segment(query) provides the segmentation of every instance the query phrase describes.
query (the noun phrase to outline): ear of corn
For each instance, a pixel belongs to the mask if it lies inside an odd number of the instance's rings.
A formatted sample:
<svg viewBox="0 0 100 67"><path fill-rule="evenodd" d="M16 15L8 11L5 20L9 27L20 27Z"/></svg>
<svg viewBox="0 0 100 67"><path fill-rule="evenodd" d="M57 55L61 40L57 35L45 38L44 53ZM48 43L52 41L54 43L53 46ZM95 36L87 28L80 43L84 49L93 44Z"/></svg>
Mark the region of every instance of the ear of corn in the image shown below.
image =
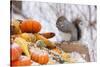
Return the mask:
<svg viewBox="0 0 100 67"><path fill-rule="evenodd" d="M15 41L22 49L26 56L28 56L30 59L30 54L28 48L28 42L27 44L26 40L22 39L24 38L18 37L15 39Z"/></svg>
<svg viewBox="0 0 100 67"><path fill-rule="evenodd" d="M35 42L36 40L36 36L35 38L34 34L30 33L24 33L20 35L22 38L29 42Z"/></svg>

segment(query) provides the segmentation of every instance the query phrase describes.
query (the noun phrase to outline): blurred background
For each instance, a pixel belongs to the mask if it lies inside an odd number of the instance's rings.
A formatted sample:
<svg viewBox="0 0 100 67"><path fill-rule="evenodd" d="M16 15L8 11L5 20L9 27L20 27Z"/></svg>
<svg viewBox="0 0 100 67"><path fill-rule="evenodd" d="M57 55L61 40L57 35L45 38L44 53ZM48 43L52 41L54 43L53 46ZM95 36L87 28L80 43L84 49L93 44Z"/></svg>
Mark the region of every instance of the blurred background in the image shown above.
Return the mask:
<svg viewBox="0 0 100 67"><path fill-rule="evenodd" d="M25 19L30 18L35 19L40 21L42 25L42 30L39 32L53 32L57 35L55 37L51 39L51 41L55 41L54 42L66 40L66 36L68 38L67 41L70 39L70 35L69 34L65 36L65 34L68 34L66 33L62 33L57 29L56 24L57 19L61 16L65 16L71 24L73 20L78 17L82 20L81 21L79 24L79 28L80 27L82 34L81 32L81 37L79 41L82 43L86 43L88 45L84 45L87 46L89 48L90 60L94 62L97 61L97 26L96 28L97 22L97 9L96 5L90 5L74 4L58 3L54 3L42 2L26 1L18 1L12 0L10 4L11 8L9 9L11 9L10 14L11 14L10 18L11 20L18 19Z"/></svg>

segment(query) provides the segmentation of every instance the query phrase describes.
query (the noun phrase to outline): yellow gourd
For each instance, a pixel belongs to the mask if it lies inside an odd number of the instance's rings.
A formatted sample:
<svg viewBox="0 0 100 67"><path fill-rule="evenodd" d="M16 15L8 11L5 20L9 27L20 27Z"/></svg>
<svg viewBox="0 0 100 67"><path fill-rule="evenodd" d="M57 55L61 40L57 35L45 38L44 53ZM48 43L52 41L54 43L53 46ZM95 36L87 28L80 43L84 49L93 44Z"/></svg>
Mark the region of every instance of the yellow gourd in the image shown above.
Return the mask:
<svg viewBox="0 0 100 67"><path fill-rule="evenodd" d="M27 41L30 42L36 42L36 36L35 38L34 34L30 33L23 33L19 36L21 37Z"/></svg>
<svg viewBox="0 0 100 67"><path fill-rule="evenodd" d="M28 42L27 44L26 40L22 39L24 38L18 37L15 39L15 41L22 49L26 56L28 56L30 59L30 54L28 48L29 50L28 46Z"/></svg>

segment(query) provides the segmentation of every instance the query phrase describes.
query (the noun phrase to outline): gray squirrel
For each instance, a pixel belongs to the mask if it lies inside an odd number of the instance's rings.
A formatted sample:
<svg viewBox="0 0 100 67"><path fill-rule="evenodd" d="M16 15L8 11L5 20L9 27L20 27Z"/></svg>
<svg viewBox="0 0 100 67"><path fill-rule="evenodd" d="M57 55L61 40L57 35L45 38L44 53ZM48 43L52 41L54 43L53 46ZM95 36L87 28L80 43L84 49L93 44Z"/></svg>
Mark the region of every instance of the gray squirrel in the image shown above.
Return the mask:
<svg viewBox="0 0 100 67"><path fill-rule="evenodd" d="M70 41L76 41L80 40L81 36L81 30L79 26L79 23L82 21L78 18L77 18L73 21L72 22L72 23L67 20L68 19L64 17L66 16L61 16L57 19L56 23L56 27L59 28L57 29L64 33L70 33L71 34L71 38ZM65 35L65 37L66 37L66 36Z"/></svg>

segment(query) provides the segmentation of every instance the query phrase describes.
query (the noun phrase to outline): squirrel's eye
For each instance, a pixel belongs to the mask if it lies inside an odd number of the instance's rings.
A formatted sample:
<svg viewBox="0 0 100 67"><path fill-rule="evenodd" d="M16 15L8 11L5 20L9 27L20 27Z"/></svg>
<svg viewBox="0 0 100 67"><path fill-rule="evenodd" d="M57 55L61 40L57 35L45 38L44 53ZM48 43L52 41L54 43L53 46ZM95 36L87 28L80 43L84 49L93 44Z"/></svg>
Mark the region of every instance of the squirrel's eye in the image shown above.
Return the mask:
<svg viewBox="0 0 100 67"><path fill-rule="evenodd" d="M62 22L62 19L59 19L60 22Z"/></svg>

